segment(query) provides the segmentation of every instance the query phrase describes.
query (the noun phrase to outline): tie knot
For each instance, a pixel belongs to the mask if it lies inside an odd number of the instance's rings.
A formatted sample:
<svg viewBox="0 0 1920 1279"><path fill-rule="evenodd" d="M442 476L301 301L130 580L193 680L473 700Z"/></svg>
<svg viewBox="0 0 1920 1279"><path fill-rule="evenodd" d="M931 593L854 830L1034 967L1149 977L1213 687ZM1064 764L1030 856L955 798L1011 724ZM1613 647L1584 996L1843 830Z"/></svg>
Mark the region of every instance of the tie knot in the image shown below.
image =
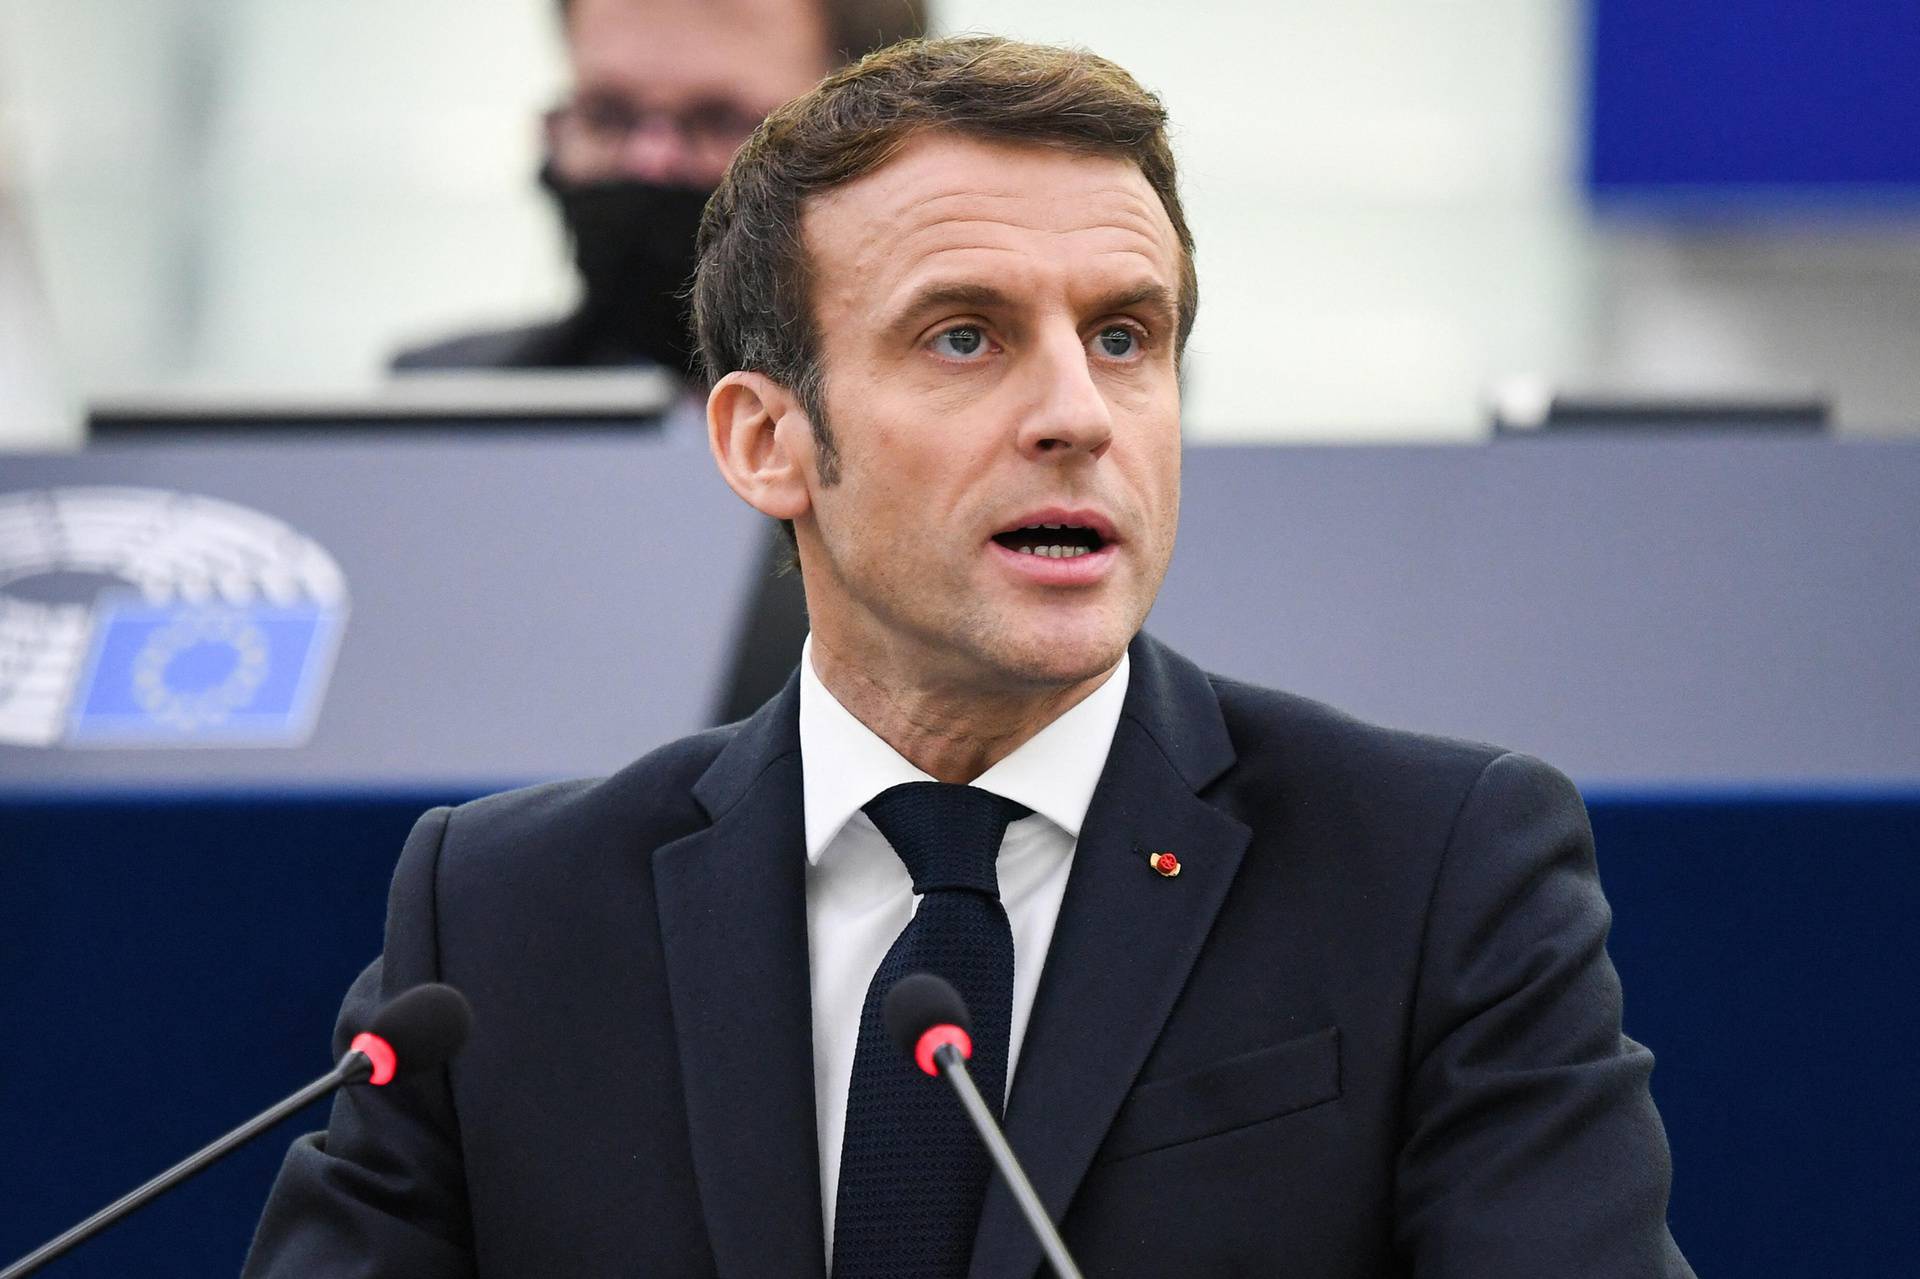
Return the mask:
<svg viewBox="0 0 1920 1279"><path fill-rule="evenodd" d="M908 869L918 894L945 889L966 889L998 898L996 859L1007 825L1032 811L1018 803L976 787L938 782L916 782L893 786L865 804L864 809Z"/></svg>

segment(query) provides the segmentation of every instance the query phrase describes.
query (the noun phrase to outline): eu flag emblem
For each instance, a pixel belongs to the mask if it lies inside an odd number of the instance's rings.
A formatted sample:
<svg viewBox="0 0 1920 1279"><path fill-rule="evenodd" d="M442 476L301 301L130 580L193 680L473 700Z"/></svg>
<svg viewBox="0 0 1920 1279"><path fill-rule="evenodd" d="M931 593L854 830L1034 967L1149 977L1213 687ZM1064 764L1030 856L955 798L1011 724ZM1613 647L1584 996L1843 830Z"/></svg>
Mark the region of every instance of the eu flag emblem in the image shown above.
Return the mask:
<svg viewBox="0 0 1920 1279"><path fill-rule="evenodd" d="M296 746L310 734L319 691L327 681L340 621L337 610L318 605L152 604L136 594L99 600L88 659L73 705L67 741L75 746Z"/></svg>

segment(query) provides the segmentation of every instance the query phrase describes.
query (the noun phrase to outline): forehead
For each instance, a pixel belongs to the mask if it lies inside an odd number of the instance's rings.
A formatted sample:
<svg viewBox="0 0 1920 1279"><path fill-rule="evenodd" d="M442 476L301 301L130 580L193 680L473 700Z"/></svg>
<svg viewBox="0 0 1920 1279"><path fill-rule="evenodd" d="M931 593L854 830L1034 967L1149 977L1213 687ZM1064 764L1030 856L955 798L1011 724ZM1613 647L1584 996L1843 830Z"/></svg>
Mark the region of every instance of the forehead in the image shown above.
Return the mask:
<svg viewBox="0 0 1920 1279"><path fill-rule="evenodd" d="M710 99L723 99L768 110L810 89L830 68L822 0L571 0L565 31L570 65L578 90L624 96L641 104L668 107Z"/></svg>
<svg viewBox="0 0 1920 1279"><path fill-rule="evenodd" d="M1164 206L1135 163L1122 157L1083 153L1051 145L978 139L947 133L930 133L912 139L888 162L857 180L809 198L802 212L802 229L824 319L829 298L856 307L879 308L891 297L952 276L957 284L983 274L1030 280L1038 268L1099 283L1156 283L1174 291L1179 273L1179 244Z"/></svg>

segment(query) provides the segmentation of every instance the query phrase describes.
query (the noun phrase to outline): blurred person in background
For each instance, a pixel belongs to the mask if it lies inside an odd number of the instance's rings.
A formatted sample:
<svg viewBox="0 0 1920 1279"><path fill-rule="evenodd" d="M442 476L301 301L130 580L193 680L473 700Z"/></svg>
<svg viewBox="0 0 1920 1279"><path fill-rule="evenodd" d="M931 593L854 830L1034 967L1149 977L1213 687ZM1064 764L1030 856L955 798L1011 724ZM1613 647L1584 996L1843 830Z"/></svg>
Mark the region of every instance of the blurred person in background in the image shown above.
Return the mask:
<svg viewBox="0 0 1920 1279"><path fill-rule="evenodd" d="M522 326L468 333L401 352L392 363L398 373L465 370L668 369L690 389L666 416L665 430L705 442L704 394L694 367L687 300L701 212L740 144L771 110L812 88L829 71L894 42L926 34L926 0L559 0L571 86L567 98L545 115L541 184L556 201L582 286L576 307L566 316ZM807 629L798 578L779 576L789 551L774 537L725 685L715 722L741 718L781 687L796 662Z"/></svg>
<svg viewBox="0 0 1920 1279"><path fill-rule="evenodd" d="M740 144L772 109L810 89L826 73L880 47L926 32L925 0L560 0L571 87L568 98L544 118L545 156L539 179L558 205L580 279L581 299L565 317L513 328L469 333L399 353L394 370L625 368L662 366L693 382L685 291L695 264L695 237L704 205Z"/></svg>

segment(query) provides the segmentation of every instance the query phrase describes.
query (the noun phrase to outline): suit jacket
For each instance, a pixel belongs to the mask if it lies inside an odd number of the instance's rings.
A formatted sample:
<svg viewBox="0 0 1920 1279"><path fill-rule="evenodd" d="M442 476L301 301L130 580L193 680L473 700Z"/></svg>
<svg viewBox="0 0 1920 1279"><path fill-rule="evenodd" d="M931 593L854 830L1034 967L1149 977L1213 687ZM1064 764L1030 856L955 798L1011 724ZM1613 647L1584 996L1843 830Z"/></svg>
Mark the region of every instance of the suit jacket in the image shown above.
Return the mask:
<svg viewBox="0 0 1920 1279"><path fill-rule="evenodd" d="M1619 982L1603 948L1609 923L1582 803L1570 783L1543 764L1499 750L1372 727L1306 700L1213 677L1143 636L1107 765L1082 832L1007 1111L1007 1134L1089 1276L1690 1276L1665 1226L1670 1158L1647 1087L1652 1056L1621 1034ZM412 833L395 872L384 953L348 994L340 1042L385 998L423 980L458 985L475 1009L473 1037L448 1069L421 1080L341 1093L327 1130L294 1145L261 1222L247 1273L256 1276L807 1276L825 1272L813 1098L797 683L747 721L669 744L606 781L541 786L427 814ZM997 1178L982 1209L972 1275L1034 1276L1042 1257ZM1147 859L1173 850L1182 872L1163 878Z"/></svg>

